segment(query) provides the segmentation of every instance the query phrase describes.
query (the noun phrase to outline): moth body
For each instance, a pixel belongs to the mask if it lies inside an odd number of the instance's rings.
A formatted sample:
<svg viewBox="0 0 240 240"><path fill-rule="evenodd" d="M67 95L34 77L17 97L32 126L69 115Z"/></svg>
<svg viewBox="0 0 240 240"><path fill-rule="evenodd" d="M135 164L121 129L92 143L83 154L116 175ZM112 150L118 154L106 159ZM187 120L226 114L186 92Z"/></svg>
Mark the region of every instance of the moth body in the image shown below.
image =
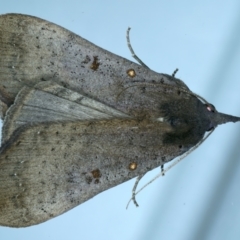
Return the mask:
<svg viewBox="0 0 240 240"><path fill-rule="evenodd" d="M57 25L35 17L18 14L0 15L0 112L3 120L2 137L2 145L0 149L0 225L14 227L26 227L46 221L71 209L95 196L103 191L135 177L143 175L147 172L168 162L188 151L202 140L206 132L214 129L218 125L229 121L236 122L240 118L218 113L213 106L203 101L202 98L191 92L183 82L173 76L158 73L107 51Z"/></svg>

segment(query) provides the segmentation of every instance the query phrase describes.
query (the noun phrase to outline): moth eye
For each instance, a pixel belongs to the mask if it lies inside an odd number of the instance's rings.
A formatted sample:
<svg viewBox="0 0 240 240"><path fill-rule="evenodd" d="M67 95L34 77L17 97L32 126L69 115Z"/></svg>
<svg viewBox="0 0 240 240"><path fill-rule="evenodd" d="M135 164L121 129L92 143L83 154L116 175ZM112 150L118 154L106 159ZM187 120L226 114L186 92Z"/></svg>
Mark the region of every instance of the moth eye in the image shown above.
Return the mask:
<svg viewBox="0 0 240 240"><path fill-rule="evenodd" d="M212 113L216 112L216 110L214 106L215 105L209 104L205 104L206 107L209 112L214 112Z"/></svg>

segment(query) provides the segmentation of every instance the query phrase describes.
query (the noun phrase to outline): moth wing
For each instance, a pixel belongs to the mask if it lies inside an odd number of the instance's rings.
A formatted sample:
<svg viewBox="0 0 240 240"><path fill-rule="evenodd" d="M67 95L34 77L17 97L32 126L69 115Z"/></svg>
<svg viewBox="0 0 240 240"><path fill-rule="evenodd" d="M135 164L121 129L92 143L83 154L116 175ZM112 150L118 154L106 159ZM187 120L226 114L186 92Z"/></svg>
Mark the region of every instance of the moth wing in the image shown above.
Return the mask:
<svg viewBox="0 0 240 240"><path fill-rule="evenodd" d="M80 121L119 118L128 118L129 116L123 113L97 101L52 82L45 82L37 84L34 88L24 87L17 96L14 104L9 109L3 124L2 138L2 142L6 141L14 131L22 125L39 123L44 122Z"/></svg>
<svg viewBox="0 0 240 240"><path fill-rule="evenodd" d="M138 84L158 84L160 89L162 83L166 86L180 87L186 89L188 88L182 81L165 74L160 74L141 66L126 59L111 53L97 46L69 31L57 25L41 19L27 15L15 14L0 15L0 68L1 72L0 79L0 95L1 107L0 112L3 117L7 108L10 107L19 91L26 86L31 87L35 86L39 82L51 80L69 89L82 94L113 108L128 114L132 112L135 107L121 98L120 102L116 101L120 93L129 87ZM134 98L136 102L141 101L141 95L135 95ZM128 89L134 93L134 88Z"/></svg>
<svg viewBox="0 0 240 240"><path fill-rule="evenodd" d="M61 214L86 201L101 192L161 165L182 153L182 149L177 145L169 145L162 147L165 131L172 131L166 123L160 122L145 124L133 119L110 119L94 121L81 121L58 123L40 123L32 126L26 125L19 127L3 145L0 150L0 225L19 227L34 225L43 222Z"/></svg>

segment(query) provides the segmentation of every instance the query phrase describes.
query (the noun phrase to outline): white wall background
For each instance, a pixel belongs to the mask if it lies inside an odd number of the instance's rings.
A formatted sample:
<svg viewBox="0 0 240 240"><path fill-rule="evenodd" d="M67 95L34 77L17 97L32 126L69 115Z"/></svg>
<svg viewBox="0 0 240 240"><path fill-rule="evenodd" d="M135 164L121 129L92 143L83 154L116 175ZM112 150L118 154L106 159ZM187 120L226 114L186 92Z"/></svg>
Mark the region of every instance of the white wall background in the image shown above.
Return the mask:
<svg viewBox="0 0 240 240"><path fill-rule="evenodd" d="M125 36L127 27L131 27L131 41L135 51L142 60L152 69L158 72L171 74L176 67L180 69L176 76L187 84L191 90L199 94L215 105L219 111L240 116L240 81L239 74L240 52L240 2L236 0L203 0L199 1L183 0L114 0L70 0L66 1L60 0L0 0L0 14L11 13L23 13L40 17L62 26L72 31L94 43L114 53L134 61L127 47ZM205 143L167 174L153 183L138 196L139 208L132 205L126 210L126 204L131 195L134 179L100 194L92 199L61 216L39 225L22 229L14 229L0 226L0 239L36 240L49 239L64 240L68 239L111 240L154 240L158 239L175 240L240 240L240 191L239 187L240 177L240 124L226 124L218 128ZM141 182L143 184L159 172L158 168L147 175Z"/></svg>

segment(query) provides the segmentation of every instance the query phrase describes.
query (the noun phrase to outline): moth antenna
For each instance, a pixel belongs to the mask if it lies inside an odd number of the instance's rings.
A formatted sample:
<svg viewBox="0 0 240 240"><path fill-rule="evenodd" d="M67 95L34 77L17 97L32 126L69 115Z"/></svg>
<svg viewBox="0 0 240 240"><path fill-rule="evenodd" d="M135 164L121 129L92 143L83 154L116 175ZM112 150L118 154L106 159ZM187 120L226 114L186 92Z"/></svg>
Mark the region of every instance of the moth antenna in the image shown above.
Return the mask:
<svg viewBox="0 0 240 240"><path fill-rule="evenodd" d="M127 44L129 49L131 53L133 58L139 63L141 63L139 64L145 67L145 68L150 69L147 65L143 63L141 59L136 55L131 45L130 40L129 33L131 28L129 27L128 26L126 38L127 38Z"/></svg>
<svg viewBox="0 0 240 240"><path fill-rule="evenodd" d="M149 86L149 85L154 87L159 84L159 85L164 86L167 88L176 88L176 89L187 93L191 95L193 94L190 94L190 91L187 91L182 88L178 87L179 86L170 85L163 83L157 83L151 84L153 83L148 83L136 82L136 84L131 86L129 86L125 88L117 95L116 99L118 100L118 99L123 92L130 88L135 87L139 87L139 85L143 85L147 86L145 85Z"/></svg>
<svg viewBox="0 0 240 240"><path fill-rule="evenodd" d="M145 85L149 86L149 85L154 87L159 84L159 85L163 86L167 88L174 88L185 93L196 97L202 101L202 102L206 104L210 104L209 102L199 95L187 89L185 89L181 87L176 86L163 83L157 83L151 84L153 83L144 83L141 82L137 83L135 85L129 86L125 88L117 95L116 100L117 102L119 98L122 93L128 89L134 87L138 87L140 85Z"/></svg>
<svg viewBox="0 0 240 240"><path fill-rule="evenodd" d="M132 200L135 204L135 199L136 195L149 185L158 178L165 175L166 172L168 171L178 163L182 160L188 155L201 145L212 133L215 129L215 128L211 130L203 139L187 152L185 153L177 159L170 165L164 170L162 172L162 166L164 165L161 165L161 172L158 174L151 180L142 187L136 192L134 192L134 196L132 196L132 197L129 201L126 208L128 208L129 205ZM135 187L135 185L137 185L139 181L143 176L143 174L139 180L137 179L136 181L133 190Z"/></svg>
<svg viewBox="0 0 240 240"><path fill-rule="evenodd" d="M164 165L161 165L161 170L162 176L166 175L164 173Z"/></svg>
<svg viewBox="0 0 240 240"><path fill-rule="evenodd" d="M127 44L129 49L131 53L133 58L138 61L141 65L148 69L150 69L147 65L143 63L141 59L136 55L131 45L130 40L130 34L129 34L131 29L132 28L128 27L126 36L127 40ZM208 103L204 98L190 91L186 91L186 90L180 88L181 91L182 89L182 91L191 95L195 96L200 99L205 103ZM176 70L173 72L172 77L176 77L175 76L179 69L177 67ZM117 98L121 95L122 91L118 96ZM172 87L174 87L173 85Z"/></svg>
<svg viewBox="0 0 240 240"><path fill-rule="evenodd" d="M127 40L127 44L129 49L131 53L133 58L138 61L141 65L148 69L150 69L147 65L143 63L141 59L136 55L131 45L130 38L130 34L129 34L131 29L132 28L128 27L126 36ZM194 93L190 91L187 91L183 89L179 89L182 90L184 92L195 96L202 100L204 103L208 103L205 99ZM177 68L176 68L172 75L172 77L176 77L175 76L179 69ZM121 95L122 91L118 96L117 98ZM125 88L123 91L126 90ZM175 86L170 86L173 87Z"/></svg>
<svg viewBox="0 0 240 240"><path fill-rule="evenodd" d="M172 72L172 77L176 77L175 76L179 69L177 67L173 73Z"/></svg>

